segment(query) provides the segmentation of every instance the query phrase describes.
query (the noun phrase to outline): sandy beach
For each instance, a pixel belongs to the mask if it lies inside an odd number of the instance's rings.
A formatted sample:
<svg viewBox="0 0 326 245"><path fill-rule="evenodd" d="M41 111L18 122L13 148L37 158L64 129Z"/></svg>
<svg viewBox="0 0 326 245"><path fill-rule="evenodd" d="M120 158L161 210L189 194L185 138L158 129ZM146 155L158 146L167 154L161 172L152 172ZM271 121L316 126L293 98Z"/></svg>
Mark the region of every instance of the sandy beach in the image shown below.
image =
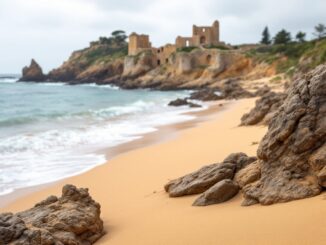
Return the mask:
<svg viewBox="0 0 326 245"><path fill-rule="evenodd" d="M179 132L171 137L167 137L168 132L163 130L155 136L166 140L153 144L156 140L151 140L141 148L128 147L128 152L120 151L118 155L107 163L81 175L61 181L48 188L43 189L17 200L5 207L1 208L1 212L17 212L31 207L51 194L59 195L63 184L69 183L81 187L88 187L92 197L101 204L102 216L107 234L95 244L178 244L182 245L201 244L288 244L326 244L326 221L323 217L326 213L326 203L325 196L321 195L313 198L270 206L264 206L256 205L248 207L241 207L242 195L240 194L232 200L222 204L205 207L195 207L191 206L196 196L177 198L171 198L164 192L163 187L169 180L193 171L207 164L221 161L232 152L243 152L249 155L255 155L258 144L252 144L260 141L268 128L262 126L244 127L238 127L241 116L253 106L255 99L246 99L232 102L224 108L203 122L199 122L195 127L180 127Z"/></svg>

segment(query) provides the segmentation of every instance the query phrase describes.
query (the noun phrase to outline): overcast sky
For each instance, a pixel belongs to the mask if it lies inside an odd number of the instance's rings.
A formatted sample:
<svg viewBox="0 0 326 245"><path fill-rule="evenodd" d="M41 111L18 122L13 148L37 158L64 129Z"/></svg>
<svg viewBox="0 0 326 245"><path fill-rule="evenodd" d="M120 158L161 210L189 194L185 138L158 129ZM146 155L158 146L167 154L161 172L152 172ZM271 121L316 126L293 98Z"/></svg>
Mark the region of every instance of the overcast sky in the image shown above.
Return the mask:
<svg viewBox="0 0 326 245"><path fill-rule="evenodd" d="M69 57L72 51L86 47L90 41L95 40L100 36L109 36L112 31L118 29L125 30L128 34L133 31L150 34L153 45L157 46L170 42L174 42L176 36L180 34L187 36L191 35L192 24L203 25L210 25L216 19L220 20L221 34L221 40L234 44L256 42L260 40L263 28L268 25L272 34L283 28L287 29L294 34L299 30L306 32L310 35L313 31L313 27L318 23L326 23L326 0L211 0L0 0L0 73L19 73L22 67L30 62L30 58L35 58L46 72L58 66Z"/></svg>

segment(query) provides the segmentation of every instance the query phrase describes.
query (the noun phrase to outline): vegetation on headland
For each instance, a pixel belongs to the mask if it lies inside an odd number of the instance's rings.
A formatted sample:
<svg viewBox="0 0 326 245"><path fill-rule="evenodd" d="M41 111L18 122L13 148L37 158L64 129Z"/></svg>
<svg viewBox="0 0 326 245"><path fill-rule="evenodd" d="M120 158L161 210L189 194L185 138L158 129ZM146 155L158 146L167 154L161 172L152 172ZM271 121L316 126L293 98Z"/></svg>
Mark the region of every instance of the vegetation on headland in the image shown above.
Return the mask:
<svg viewBox="0 0 326 245"><path fill-rule="evenodd" d="M276 69L278 73L287 73L288 75L292 75L296 68L302 71L307 71L325 62L326 62L326 26L320 24L315 27L314 36L318 37L310 41L305 41L306 33L299 31L296 35L294 41L291 36L291 33L283 29L276 34L272 40L267 26L262 33L262 38L261 42L263 46L252 49L246 52L247 56L253 58L257 63L263 62L270 64L276 64Z"/></svg>
<svg viewBox="0 0 326 245"><path fill-rule="evenodd" d="M177 52L182 52L189 53L194 50L199 48L195 46L188 46L186 47L177 48Z"/></svg>
<svg viewBox="0 0 326 245"><path fill-rule="evenodd" d="M256 67L259 71L260 64L271 66L267 74L284 73L291 76L295 71L299 70L305 72L326 61L326 28L324 24L320 24L315 27L314 36L314 40L307 41L306 33L299 31L293 36L287 30L283 29L273 36L270 33L268 27L265 27L260 44L247 44L235 46L227 45L210 45L201 47L193 46L178 48L169 58L172 62L162 64L158 69L160 75L166 76L176 81L177 77L169 75L169 72L179 69L177 73L183 70L179 67L173 67L174 62L179 53L189 53L192 58L196 59L197 51L211 53L210 49L220 50L223 55L224 62L233 55L238 55L238 59L232 61L233 71L238 71L228 74L231 76L243 75ZM144 75L146 71L155 70L156 66L154 65L155 55L151 50L145 50L135 55L128 56L128 44L126 32L118 30L111 33L110 37L101 37L96 41L91 42L89 47L74 52L68 60L60 67L51 71L45 78L54 81L68 81L74 83L85 83L89 82L104 83L114 81L119 82L121 76L130 76L127 74L134 74L131 76L134 80L138 68L139 74ZM213 63L206 63L202 59L195 64L197 62L191 62L195 67L188 68L192 71L194 77L198 78L211 65L220 65ZM125 63L127 55L130 62ZM192 73L188 71L187 76ZM150 74L156 74L155 71ZM225 74L221 77L225 78Z"/></svg>
<svg viewBox="0 0 326 245"><path fill-rule="evenodd" d="M111 37L100 37L98 41L91 42L89 47L80 51L81 55L78 56L77 61L84 63L86 66L94 64L105 63L111 62L117 59L122 58L128 54L128 45L127 40L126 42L127 37L124 31L118 30L111 33Z"/></svg>

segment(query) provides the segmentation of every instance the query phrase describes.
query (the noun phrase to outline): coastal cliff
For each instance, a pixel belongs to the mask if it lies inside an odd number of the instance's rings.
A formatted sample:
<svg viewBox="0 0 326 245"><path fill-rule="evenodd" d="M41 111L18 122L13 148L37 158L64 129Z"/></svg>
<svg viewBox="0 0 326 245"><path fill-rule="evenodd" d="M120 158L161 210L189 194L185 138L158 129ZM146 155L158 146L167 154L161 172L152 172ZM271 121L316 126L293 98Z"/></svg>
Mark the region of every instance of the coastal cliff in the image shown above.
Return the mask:
<svg viewBox="0 0 326 245"><path fill-rule="evenodd" d="M91 83L102 84L112 84L126 89L143 88L148 88L164 90L179 89L217 88L228 79L238 79L244 81L248 81L281 74L289 78L296 74L304 73L325 62L326 40L318 40L302 43L293 43L282 45L248 45L224 47L189 47L176 50L166 60L164 64L157 65L154 52L146 50L135 55L128 55L128 43L114 36L109 38L103 38L90 44L88 48L73 52L69 59L59 67L50 71L48 75L43 75L41 67L34 60L29 68L24 68L21 81L54 82L65 82L71 84Z"/></svg>

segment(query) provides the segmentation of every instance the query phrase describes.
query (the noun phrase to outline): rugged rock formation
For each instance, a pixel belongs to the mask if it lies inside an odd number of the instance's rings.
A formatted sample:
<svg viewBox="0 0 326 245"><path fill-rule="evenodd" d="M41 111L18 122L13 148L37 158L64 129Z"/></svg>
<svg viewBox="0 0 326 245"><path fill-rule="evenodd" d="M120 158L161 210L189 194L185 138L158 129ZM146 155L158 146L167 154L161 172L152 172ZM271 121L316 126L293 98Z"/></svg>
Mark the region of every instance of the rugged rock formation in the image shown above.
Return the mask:
<svg viewBox="0 0 326 245"><path fill-rule="evenodd" d="M106 81L113 78L119 78L123 71L123 60L118 58L112 61L110 59L107 61L91 62L90 57L88 61L87 57L94 53L102 47L93 46L88 49L74 52L69 59L65 62L60 67L49 72L48 79L53 82L66 82L72 84L92 83L103 84L110 83Z"/></svg>
<svg viewBox="0 0 326 245"><path fill-rule="evenodd" d="M269 91L271 92L265 92L262 97L257 100L255 104L255 106L250 112L243 115L241 119L241 124L239 125L254 125L260 123L264 123L262 124L268 125L275 112L277 111L284 101L286 97L286 94L282 93L277 93L273 92ZM261 94L262 90L257 92Z"/></svg>
<svg viewBox="0 0 326 245"><path fill-rule="evenodd" d="M20 80L21 81L25 81L40 82L46 80L46 76L43 73L42 69L37 62L33 59L32 58L30 66L27 66L23 68L22 72L22 76Z"/></svg>
<svg viewBox="0 0 326 245"><path fill-rule="evenodd" d="M193 206L204 206L221 203L226 201L230 199L235 196L238 192L239 190L239 186L231 180L229 179L225 179L217 183L197 198L193 204Z"/></svg>
<svg viewBox="0 0 326 245"><path fill-rule="evenodd" d="M223 87L222 85L220 89L221 93L221 98L226 99L235 99L250 98L254 96L251 92L248 91L241 87L241 86L238 79L229 79L224 82Z"/></svg>
<svg viewBox="0 0 326 245"><path fill-rule="evenodd" d="M89 194L87 189L82 188L78 189L74 186L70 185L65 185L62 190L62 195L59 199L55 196L50 196L45 200L37 204L33 208L16 214L6 213L0 215L0 244L35 245L33 244L51 245L55 244L60 245L67 245L78 244L89 245L94 243L104 234L103 229L103 223L100 217L100 205L93 200Z"/></svg>
<svg viewBox="0 0 326 245"><path fill-rule="evenodd" d="M258 159L254 157L249 157L243 153L235 153L228 156L222 163L218 163L205 166L198 170L194 172L177 179L171 181L165 185L165 191L168 192L170 197L177 197L186 195L197 194L201 193L207 190L214 185L222 180L227 179L233 179L236 172L250 164Z"/></svg>
<svg viewBox="0 0 326 245"><path fill-rule="evenodd" d="M324 183L326 159L326 65L321 65L306 75L292 82L288 90L288 96L280 108L270 122L268 131L261 142L259 146L257 154L260 160L261 172L261 178L257 181L244 187L245 205L252 204L256 202L266 205L280 202L284 202L314 196L320 193Z"/></svg>
<svg viewBox="0 0 326 245"><path fill-rule="evenodd" d="M261 176L261 172L260 165L258 161L257 161L248 165L236 173L235 178L234 176L234 181L238 184L240 188L242 188L246 185L254 182L258 180Z"/></svg>
<svg viewBox="0 0 326 245"><path fill-rule="evenodd" d="M212 89L202 89L197 91L196 91L191 94L189 98L193 100L208 101L212 101L221 99L223 98L216 93L219 92Z"/></svg>
<svg viewBox="0 0 326 245"><path fill-rule="evenodd" d="M239 51L233 50L203 49L195 49L190 52L177 52L170 56L167 63L156 67L155 56L149 53L141 54L134 56L127 56L125 59L125 66L123 74L117 85L124 88L152 88L164 90L177 89L199 89L211 87L213 88L218 87L221 81L236 77L243 77L247 75L255 69L251 59ZM144 59L146 56L146 63Z"/></svg>
<svg viewBox="0 0 326 245"><path fill-rule="evenodd" d="M200 105L190 102L186 99L177 99L172 101L167 105L172 106L188 106L193 108L200 107L201 107Z"/></svg>

